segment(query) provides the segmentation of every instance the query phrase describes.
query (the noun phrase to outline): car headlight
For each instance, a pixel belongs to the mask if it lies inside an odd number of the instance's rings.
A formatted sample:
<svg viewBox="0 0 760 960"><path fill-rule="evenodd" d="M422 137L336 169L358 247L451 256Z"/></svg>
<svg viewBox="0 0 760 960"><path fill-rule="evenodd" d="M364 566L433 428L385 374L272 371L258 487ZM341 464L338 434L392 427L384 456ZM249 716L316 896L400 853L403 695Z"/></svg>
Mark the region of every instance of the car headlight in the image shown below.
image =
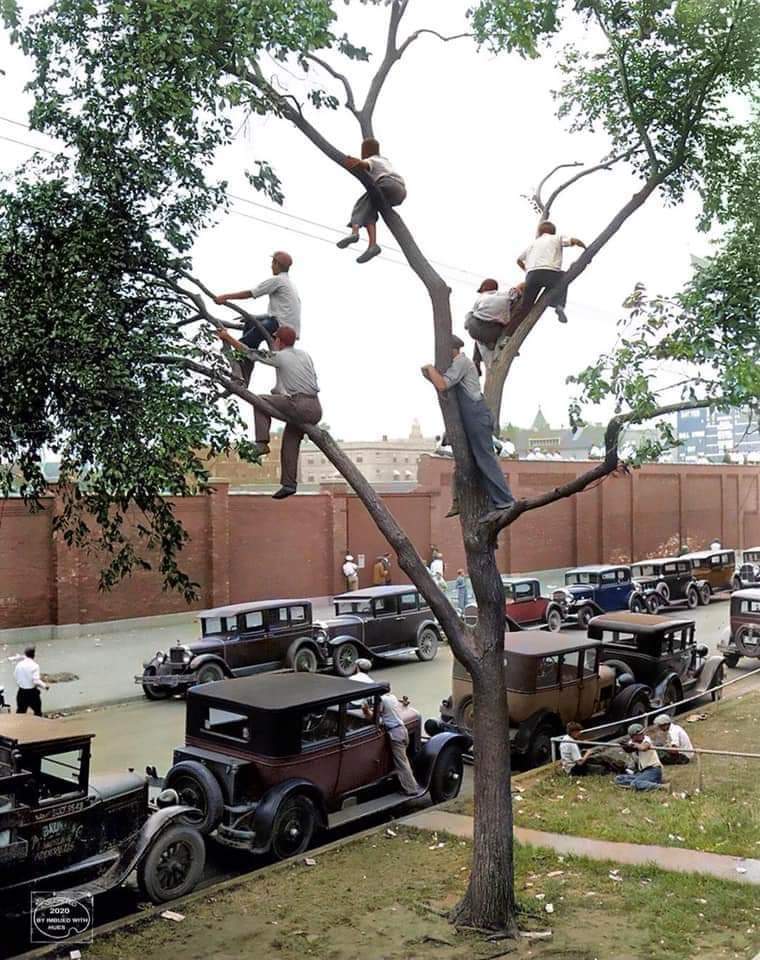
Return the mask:
<svg viewBox="0 0 760 960"><path fill-rule="evenodd" d="M754 574L756 575L760 575L760 565L756 564L755 564L753 568Z"/></svg>
<svg viewBox="0 0 760 960"><path fill-rule="evenodd" d="M190 663L193 657L192 652L188 646L182 647L183 651L183 656L182 661L185 666Z"/></svg>
<svg viewBox="0 0 760 960"><path fill-rule="evenodd" d="M167 659L167 655L163 650L158 650L155 655L154 658L159 664L163 664Z"/></svg>
<svg viewBox="0 0 760 960"><path fill-rule="evenodd" d="M314 635L314 639L319 643L325 643L328 639L328 632L322 627L320 627L315 630Z"/></svg>
<svg viewBox="0 0 760 960"><path fill-rule="evenodd" d="M553 600L560 603L567 603L570 599L570 595L566 591L562 590L555 590L552 596Z"/></svg>

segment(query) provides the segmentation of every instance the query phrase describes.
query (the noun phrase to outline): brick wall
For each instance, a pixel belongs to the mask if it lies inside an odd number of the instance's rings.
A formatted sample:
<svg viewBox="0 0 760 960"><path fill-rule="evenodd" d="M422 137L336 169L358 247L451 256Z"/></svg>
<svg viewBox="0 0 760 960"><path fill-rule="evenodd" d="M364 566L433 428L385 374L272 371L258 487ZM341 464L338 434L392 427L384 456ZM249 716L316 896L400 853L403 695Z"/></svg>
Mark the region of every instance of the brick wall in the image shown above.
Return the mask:
<svg viewBox="0 0 760 960"><path fill-rule="evenodd" d="M522 517L499 537L498 562L504 572L637 559L677 552L682 544L697 549L718 538L727 548L760 545L760 469L734 466L651 465L625 476L610 477L587 492ZM176 501L175 508L191 537L179 560L183 568L199 585L199 597L192 608L280 596L320 596L340 592L344 587L340 569L345 550L366 557L359 584L369 584L374 558L388 548L358 499L339 490L301 495L276 504L268 495L230 493L228 484L218 483L212 495ZM38 514L29 513L19 500L0 501L0 628L101 621L187 611L188 606L179 594L162 591L160 577L153 571L141 571L106 594L98 589L99 558L71 550L51 533L52 499ZM443 518L450 505L453 462L445 458L422 457L417 492L385 495L384 499L426 561L433 542L444 552L449 575L465 562L458 520ZM518 497L535 495L573 478L589 465L564 462L503 461L511 486ZM394 581L404 580L393 560Z"/></svg>

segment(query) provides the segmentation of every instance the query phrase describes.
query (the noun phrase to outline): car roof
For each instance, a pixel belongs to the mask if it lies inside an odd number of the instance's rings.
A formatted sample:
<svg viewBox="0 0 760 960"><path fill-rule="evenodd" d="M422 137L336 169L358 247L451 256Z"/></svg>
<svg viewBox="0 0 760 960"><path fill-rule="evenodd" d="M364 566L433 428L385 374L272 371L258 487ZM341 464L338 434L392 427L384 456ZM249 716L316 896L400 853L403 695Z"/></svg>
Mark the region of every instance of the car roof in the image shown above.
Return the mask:
<svg viewBox="0 0 760 960"><path fill-rule="evenodd" d="M20 746L29 746L46 744L60 741L73 740L92 739L95 734L83 733L73 730L59 720L50 719L27 714L10 714L0 713L0 740L6 740Z"/></svg>
<svg viewBox="0 0 760 960"><path fill-rule="evenodd" d="M311 605L311 600L298 598L285 599L263 600L222 606L201 611L196 614L196 618L219 617L233 616L245 612L251 612L290 605Z"/></svg>
<svg viewBox="0 0 760 960"><path fill-rule="evenodd" d="M726 547L722 547L714 550L707 550L697 551L682 555L681 559L685 558L690 559L703 559L723 553L736 553L735 549Z"/></svg>
<svg viewBox="0 0 760 960"><path fill-rule="evenodd" d="M687 555L679 557L651 558L644 560L639 560L634 562L631 566L640 566L650 564L661 564L672 563L688 559Z"/></svg>
<svg viewBox="0 0 760 960"><path fill-rule="evenodd" d="M414 592L419 593L418 589L413 584L407 585L386 585L371 587L343 593L334 596L334 601L365 599L369 599L387 596Z"/></svg>
<svg viewBox="0 0 760 960"><path fill-rule="evenodd" d="M589 622L589 628L594 627L606 630L623 630L645 634L652 634L665 631L695 626L695 620L677 619L649 614L639 614L631 612L621 611L616 613L606 614L595 617Z"/></svg>
<svg viewBox="0 0 760 960"><path fill-rule="evenodd" d="M501 579L503 584L527 583L540 583L539 578L526 576L525 577L505 575L501 575Z"/></svg>
<svg viewBox="0 0 760 960"><path fill-rule="evenodd" d="M585 637L567 636L546 630L531 630L527 631L505 633L505 650L509 653L517 654L528 657L538 657L564 653L599 646L599 641Z"/></svg>
<svg viewBox="0 0 760 960"><path fill-rule="evenodd" d="M360 683L355 680L305 672L296 672L229 679L195 686L188 691L188 697L195 698L199 697L232 706L242 706L256 710L271 712L280 712L299 707L317 707L339 702L362 699L378 694L389 693L390 685L384 682Z"/></svg>
<svg viewBox="0 0 760 960"><path fill-rule="evenodd" d="M741 590L735 591L731 594L732 598L738 597L743 599L760 600L760 588L746 588Z"/></svg>
<svg viewBox="0 0 760 960"><path fill-rule="evenodd" d="M748 547L742 549L744 553L753 552L760 552L760 546L756 546L752 547Z"/></svg>
<svg viewBox="0 0 760 960"><path fill-rule="evenodd" d="M611 570L624 569L630 569L630 564L608 564L606 565L593 565L573 568L566 570L566 574L583 573L599 573Z"/></svg>

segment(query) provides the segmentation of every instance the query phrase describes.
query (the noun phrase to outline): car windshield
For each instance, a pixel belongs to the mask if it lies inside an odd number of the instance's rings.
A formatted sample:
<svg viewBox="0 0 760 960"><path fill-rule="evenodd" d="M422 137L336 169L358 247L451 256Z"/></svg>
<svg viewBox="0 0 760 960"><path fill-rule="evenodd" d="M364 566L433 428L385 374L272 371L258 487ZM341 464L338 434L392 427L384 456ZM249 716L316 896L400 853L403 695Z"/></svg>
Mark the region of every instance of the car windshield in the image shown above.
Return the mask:
<svg viewBox="0 0 760 960"><path fill-rule="evenodd" d="M744 555L744 560L747 562L756 562L760 561L760 551L746 551Z"/></svg>
<svg viewBox="0 0 760 960"><path fill-rule="evenodd" d="M585 572L570 572L565 574L565 584L569 585L576 584L596 584L599 582L599 578L597 574Z"/></svg>

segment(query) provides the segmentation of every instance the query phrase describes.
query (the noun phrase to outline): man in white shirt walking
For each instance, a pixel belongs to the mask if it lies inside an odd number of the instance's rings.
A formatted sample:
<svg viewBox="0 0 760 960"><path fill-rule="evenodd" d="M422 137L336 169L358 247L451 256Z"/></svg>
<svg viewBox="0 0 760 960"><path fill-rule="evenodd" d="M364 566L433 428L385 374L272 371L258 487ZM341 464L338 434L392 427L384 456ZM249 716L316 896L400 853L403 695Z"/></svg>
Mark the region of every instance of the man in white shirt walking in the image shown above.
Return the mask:
<svg viewBox="0 0 760 960"><path fill-rule="evenodd" d="M685 729L671 720L670 716L664 714L656 717L653 723L662 739L662 745L667 747L668 751L660 753L660 759L663 765L680 765L689 763L692 755L693 745ZM660 736L656 740L660 746Z"/></svg>
<svg viewBox="0 0 760 960"><path fill-rule="evenodd" d="M300 338L301 316L301 300L289 274L293 261L291 255L284 251L274 251L271 263L272 277L266 279L253 288L220 295L215 298L215 302L220 305L232 300L256 299L263 296L268 296L268 313L255 315L256 319L267 332L273 335L280 326L287 326L295 331L296 339ZM251 319L244 322L244 332L240 342L251 349L258 349L265 338L259 327ZM250 359L242 361L245 383L249 382L253 365Z"/></svg>
<svg viewBox="0 0 760 960"><path fill-rule="evenodd" d="M556 226L549 221L543 221L538 226L536 238L517 259L517 263L526 273L523 305L528 310L533 306L542 290L549 293L555 288L564 276L562 268L562 252L564 247L578 246L585 249L585 245L580 239L556 236ZM564 309L566 302L566 290L550 301L561 323L567 323L567 317Z"/></svg>
<svg viewBox="0 0 760 960"><path fill-rule="evenodd" d="M33 646L25 649L24 656L16 665L14 672L14 677L18 687L17 696L17 713L24 714L30 707L36 716L42 716L41 699L41 689L48 690L49 686L41 678L39 665L35 661L36 650Z"/></svg>

